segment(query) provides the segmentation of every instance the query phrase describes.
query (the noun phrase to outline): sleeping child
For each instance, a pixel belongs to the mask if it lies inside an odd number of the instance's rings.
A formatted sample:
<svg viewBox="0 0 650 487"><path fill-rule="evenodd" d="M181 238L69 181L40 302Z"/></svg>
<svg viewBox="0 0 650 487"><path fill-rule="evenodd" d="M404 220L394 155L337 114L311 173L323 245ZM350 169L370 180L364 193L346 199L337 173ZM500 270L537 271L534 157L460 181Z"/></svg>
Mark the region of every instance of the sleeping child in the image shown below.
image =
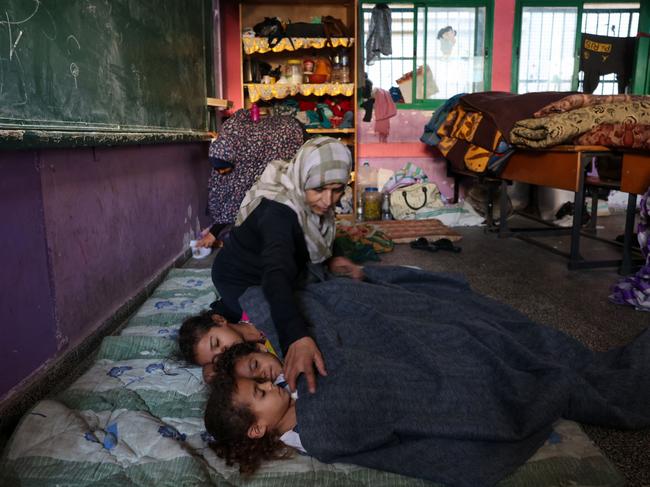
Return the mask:
<svg viewBox="0 0 650 487"><path fill-rule="evenodd" d="M232 346L227 350L228 354L222 354L224 360L218 360L218 367L227 374L254 380L261 382L268 381L285 386L283 371L283 365L279 358L265 348L259 348L257 343L243 342Z"/></svg>
<svg viewBox="0 0 650 487"><path fill-rule="evenodd" d="M298 434L294 429L296 424L295 403L297 393L291 393L284 379L281 361L274 353L259 350L253 343L240 343L232 346L219 357L215 366L215 374L212 378L213 392L208 403L205 414L206 428L217 440L210 446L230 464L239 463L241 473L253 473L259 466L262 461L281 458L288 458L293 452L292 448L305 452Z"/></svg>
<svg viewBox="0 0 650 487"><path fill-rule="evenodd" d="M216 314L209 309L199 314L185 319L179 331L179 346L182 358L186 361L203 367L203 378L208 383L213 374L215 360L221 353L232 345L247 342L260 344L262 349L273 351L273 347L259 330L251 323L247 321L240 321L236 323L230 323L222 315Z"/></svg>

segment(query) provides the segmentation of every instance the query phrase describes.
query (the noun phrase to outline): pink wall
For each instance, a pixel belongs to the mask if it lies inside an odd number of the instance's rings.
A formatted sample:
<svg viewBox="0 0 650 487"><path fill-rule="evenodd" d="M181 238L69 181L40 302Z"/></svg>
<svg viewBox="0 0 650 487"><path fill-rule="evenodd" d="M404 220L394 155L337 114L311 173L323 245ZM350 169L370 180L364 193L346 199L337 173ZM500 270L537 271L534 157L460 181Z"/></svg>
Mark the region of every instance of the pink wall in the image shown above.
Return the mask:
<svg viewBox="0 0 650 487"><path fill-rule="evenodd" d="M429 179L429 181L435 183L443 196L448 199L453 199L454 183L453 178L447 177L447 165L445 159L428 155L421 157L413 156L403 157L397 155L386 157L359 157L360 163L368 162L370 166L380 168L396 171L402 168L409 162L423 169ZM394 150L399 147L393 147Z"/></svg>
<svg viewBox="0 0 650 487"><path fill-rule="evenodd" d="M390 131L388 141L392 143L399 142L418 142L423 130L424 125L431 119L432 110L417 110L407 109L405 110L398 110L397 115L389 120L390 124ZM358 121L357 126L358 142L361 144L372 144L378 142L378 137L374 131L374 122L364 122L363 118L365 111L362 107L358 113Z"/></svg>
<svg viewBox="0 0 650 487"><path fill-rule="evenodd" d="M242 47L240 31L239 11L239 7L237 2L226 1L221 3L222 39L223 52L222 65L225 72L223 79L224 96L228 100L232 101L233 105L231 111L233 112L243 107L242 92L242 78L241 74L242 58Z"/></svg>
<svg viewBox="0 0 650 487"><path fill-rule="evenodd" d="M510 91L511 87L512 45L512 41L514 29L515 0L495 0L494 13L495 23L494 21L492 68L492 91Z"/></svg>

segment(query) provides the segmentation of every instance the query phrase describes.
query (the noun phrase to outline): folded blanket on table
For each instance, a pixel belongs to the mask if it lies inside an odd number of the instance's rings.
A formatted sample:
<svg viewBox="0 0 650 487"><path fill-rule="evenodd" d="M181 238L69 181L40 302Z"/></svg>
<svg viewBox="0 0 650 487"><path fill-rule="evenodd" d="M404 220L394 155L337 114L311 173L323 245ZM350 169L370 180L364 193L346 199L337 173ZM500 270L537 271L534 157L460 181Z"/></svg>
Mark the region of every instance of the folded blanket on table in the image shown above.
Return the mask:
<svg viewBox="0 0 650 487"><path fill-rule="evenodd" d="M449 98L444 104L434 111L430 120L425 126L423 134L420 138L420 141L428 145L437 146L441 140L441 139L437 132L446 119L449 113L454 107L458 105L460 98L466 94L462 93Z"/></svg>
<svg viewBox="0 0 650 487"><path fill-rule="evenodd" d="M519 95L503 92L483 92L461 96L457 106L449 112L444 122L438 129L438 135L441 139L437 146L453 167L460 170L468 169L480 173L488 171L498 174L513 151L509 138L510 131L516 121L527 118L542 107L567 96L567 92L542 92Z"/></svg>
<svg viewBox="0 0 650 487"><path fill-rule="evenodd" d="M549 327L538 325L508 306L472 292L463 278L446 274L433 274L412 269L366 266L367 282L334 279L308 285L298 296L303 315L313 327L313 333L324 358L329 375L319 378L317 394L308 393L304 379L298 385L297 417L302 443L308 453L322 461L350 463L458 486L490 486L525 462L548 439L552 423L562 416L585 422L622 427L646 427L650 425L650 331L625 348L595 354L572 338ZM252 288L244 297L244 306L257 326L269 326L263 295Z"/></svg>
<svg viewBox="0 0 650 487"><path fill-rule="evenodd" d="M650 124L650 101L636 101L632 102L613 103L589 106L552 116L519 120L512 129L510 135L511 142L516 145L534 148L544 148L568 142L578 135L589 131L602 123L643 124Z"/></svg>
<svg viewBox="0 0 650 487"><path fill-rule="evenodd" d="M646 150L650 150L650 125L630 123L605 123L597 126L585 133L573 139L574 145L600 145L602 146Z"/></svg>
<svg viewBox="0 0 650 487"><path fill-rule="evenodd" d="M588 106L598 105L608 103L615 103L637 101L646 101L650 100L650 96L621 94L617 95L595 95L579 93L567 96L555 102L551 103L534 113L534 117L538 118L557 113L563 113L571 110Z"/></svg>

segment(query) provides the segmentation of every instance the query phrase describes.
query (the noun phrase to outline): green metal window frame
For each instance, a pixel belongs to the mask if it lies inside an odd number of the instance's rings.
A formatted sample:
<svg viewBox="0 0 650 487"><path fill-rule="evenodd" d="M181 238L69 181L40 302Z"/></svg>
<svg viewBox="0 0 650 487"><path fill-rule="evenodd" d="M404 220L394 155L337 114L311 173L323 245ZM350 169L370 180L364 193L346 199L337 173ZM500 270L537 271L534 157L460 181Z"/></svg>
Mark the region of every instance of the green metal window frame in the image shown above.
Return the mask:
<svg viewBox="0 0 650 487"><path fill-rule="evenodd" d="M363 40L365 36L364 27L364 12L370 12L377 3L414 5L407 10L413 11L414 21L413 39L414 51L413 56L405 59L412 59L412 72L416 73L418 55L415 51L418 44L418 20L417 13L419 8L429 7L440 8L485 8L484 55L483 83L484 91L489 91L491 87L492 69L492 53L494 17L494 0L428 0L423 1L393 0L381 2L373 2L359 1L358 26L359 38ZM442 105L448 99L416 100L417 83L413 82L411 99L414 103L396 103L397 109L433 110ZM360 66L365 66L365 47L363 42L358 42ZM430 33L425 33L424 40L425 52ZM423 89L426 94L426 76L423 78ZM425 16L423 24L427 25L427 17ZM426 55L424 58L426 67Z"/></svg>
<svg viewBox="0 0 650 487"><path fill-rule="evenodd" d="M579 80L578 76L580 45L580 33L584 8L584 4L623 4L630 3L630 0L516 0L512 52L511 89L512 93L518 93L519 83L519 67L523 10L527 7L575 7L577 12L576 25L576 37L574 45L574 66L571 89L575 92L578 88ZM641 68L645 76L648 69L648 43L640 42L639 51L636 57L637 61L635 78L633 79L632 88L632 93L647 93L650 86L647 82L643 88L643 82L638 73ZM639 32L646 32L650 26L650 6L643 0L637 0L641 5L639 24ZM650 71L646 76L650 82ZM642 50L645 44L645 56Z"/></svg>
<svg viewBox="0 0 650 487"><path fill-rule="evenodd" d="M632 82L632 93L639 94L650 94L650 37L642 36L638 40L636 59L635 72ZM650 34L650 2L645 1L641 1L638 30L639 33Z"/></svg>

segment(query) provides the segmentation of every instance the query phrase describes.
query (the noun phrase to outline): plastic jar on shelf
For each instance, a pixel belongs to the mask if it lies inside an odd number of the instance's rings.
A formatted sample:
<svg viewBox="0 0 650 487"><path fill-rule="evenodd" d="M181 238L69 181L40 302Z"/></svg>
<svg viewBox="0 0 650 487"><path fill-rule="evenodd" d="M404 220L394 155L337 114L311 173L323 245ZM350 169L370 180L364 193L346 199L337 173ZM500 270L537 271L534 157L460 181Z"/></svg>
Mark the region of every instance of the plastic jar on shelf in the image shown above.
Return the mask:
<svg viewBox="0 0 650 487"><path fill-rule="evenodd" d="M377 187L367 187L364 192L363 211L364 220L379 220L381 216L382 196Z"/></svg>
<svg viewBox="0 0 650 487"><path fill-rule="evenodd" d="M303 83L303 73L302 62L297 59L291 59L287 61L288 69L287 77L290 83L295 84L299 84Z"/></svg>

